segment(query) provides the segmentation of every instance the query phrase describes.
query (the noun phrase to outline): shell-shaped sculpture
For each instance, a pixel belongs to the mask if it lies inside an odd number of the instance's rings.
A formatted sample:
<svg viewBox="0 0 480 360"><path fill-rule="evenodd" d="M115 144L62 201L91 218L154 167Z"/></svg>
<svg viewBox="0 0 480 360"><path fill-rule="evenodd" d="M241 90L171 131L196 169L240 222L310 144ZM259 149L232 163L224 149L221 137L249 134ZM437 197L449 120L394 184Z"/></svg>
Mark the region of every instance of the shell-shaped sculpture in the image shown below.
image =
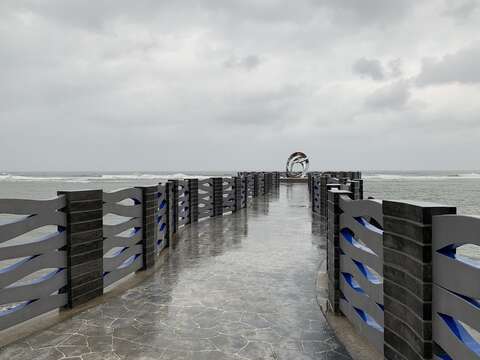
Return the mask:
<svg viewBox="0 0 480 360"><path fill-rule="evenodd" d="M305 176L305 175L308 170L309 166L309 162L308 158L305 153L301 152L293 152L289 157L287 161L286 168L286 176L289 177L301 177ZM296 165L300 165L302 169L301 171L295 171L295 169Z"/></svg>

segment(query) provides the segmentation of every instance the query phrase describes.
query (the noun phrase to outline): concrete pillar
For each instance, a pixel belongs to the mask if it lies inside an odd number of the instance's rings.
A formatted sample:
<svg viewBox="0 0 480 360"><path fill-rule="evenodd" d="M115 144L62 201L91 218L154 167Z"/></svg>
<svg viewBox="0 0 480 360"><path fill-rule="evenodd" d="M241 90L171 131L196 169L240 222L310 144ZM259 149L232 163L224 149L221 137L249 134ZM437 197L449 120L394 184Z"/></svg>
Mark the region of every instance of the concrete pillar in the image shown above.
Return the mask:
<svg viewBox="0 0 480 360"><path fill-rule="evenodd" d="M360 179L360 178L356 180L359 184L359 199L362 200L364 199L364 183L363 179Z"/></svg>
<svg viewBox="0 0 480 360"><path fill-rule="evenodd" d="M265 173L264 176L264 193L267 194L271 192L272 184L272 174L270 173Z"/></svg>
<svg viewBox="0 0 480 360"><path fill-rule="evenodd" d="M384 263L383 267L384 285L384 349L385 359L393 360L400 359L432 359L432 215L456 214L456 208L431 203L415 202L383 201L384 226L383 245Z"/></svg>
<svg viewBox="0 0 480 360"><path fill-rule="evenodd" d="M212 178L213 190L213 216L219 216L223 215L223 178L219 177L214 177L216 178Z"/></svg>
<svg viewBox="0 0 480 360"><path fill-rule="evenodd" d="M340 271L340 249L339 245L340 229L340 216L342 212L339 206L340 195L352 195L349 191L334 189L328 190L328 204L327 209L328 213L327 218L327 262L328 286L328 302L330 310L338 314L340 313L339 303L340 295L339 281Z"/></svg>
<svg viewBox="0 0 480 360"><path fill-rule="evenodd" d="M67 234L67 282L66 291L68 295L68 307L73 308L83 304L103 294L103 190L89 190L85 191L60 191L57 195L66 195L67 206L62 211L66 212L67 222L66 230Z"/></svg>
<svg viewBox="0 0 480 360"><path fill-rule="evenodd" d="M273 186L275 190L279 190L278 189L280 185L280 172L274 172L273 175L274 182Z"/></svg>
<svg viewBox="0 0 480 360"><path fill-rule="evenodd" d="M352 193L352 198L355 200L359 200L363 197L360 192L361 190L360 181L356 180L352 180L349 185L351 193Z"/></svg>
<svg viewBox="0 0 480 360"><path fill-rule="evenodd" d="M254 173L253 176L254 181L253 184L253 197L258 197L260 194L260 176L258 173Z"/></svg>
<svg viewBox="0 0 480 360"><path fill-rule="evenodd" d="M166 236L167 242L167 246L173 245L178 228L178 181L170 181L165 184L165 188L167 205L166 217L167 229ZM176 191L173 190L176 189Z"/></svg>
<svg viewBox="0 0 480 360"><path fill-rule="evenodd" d="M316 210L315 203L315 199L314 195L315 191L315 186L320 186L319 181L319 179L315 177L310 173L308 173L308 183L309 199L311 208L314 213Z"/></svg>
<svg viewBox="0 0 480 360"><path fill-rule="evenodd" d="M158 186L142 186L144 187L137 187L142 190L142 227L143 233L142 246L143 266L142 270L146 270L153 267L155 263L156 254L155 253L155 245L157 233L157 225L158 205L157 200Z"/></svg>
<svg viewBox="0 0 480 360"><path fill-rule="evenodd" d="M237 177L233 177L234 187L235 211L239 211L242 207L242 185L243 185L242 181L242 177L241 177L235 176Z"/></svg>
<svg viewBox="0 0 480 360"><path fill-rule="evenodd" d="M322 175L320 178L320 214L323 218L327 219L328 197L328 191L335 188L340 188L340 184L334 183L330 183L331 179L330 176L326 175Z"/></svg>
<svg viewBox="0 0 480 360"><path fill-rule="evenodd" d="M265 189L265 185L266 181L265 173L261 172L260 174L259 172L259 179L260 183L259 188L259 195L263 196L266 192Z"/></svg>
<svg viewBox="0 0 480 360"><path fill-rule="evenodd" d="M198 189L198 179L188 179L189 197L189 222L192 223L198 222L198 194L199 196Z"/></svg>

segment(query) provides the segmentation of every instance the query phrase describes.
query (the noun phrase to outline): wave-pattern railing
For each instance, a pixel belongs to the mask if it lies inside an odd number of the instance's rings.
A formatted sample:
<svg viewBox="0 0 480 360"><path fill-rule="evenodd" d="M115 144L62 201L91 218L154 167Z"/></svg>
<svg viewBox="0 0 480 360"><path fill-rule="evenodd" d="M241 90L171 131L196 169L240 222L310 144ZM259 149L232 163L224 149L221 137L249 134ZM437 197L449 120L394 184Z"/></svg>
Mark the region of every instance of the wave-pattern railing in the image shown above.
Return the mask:
<svg viewBox="0 0 480 360"><path fill-rule="evenodd" d="M433 339L437 347L437 358L445 360L456 359L468 360L480 358L480 340L478 335L480 331L480 261L458 254L457 248L467 245L480 246L480 217L452 215L445 215L433 217Z"/></svg>
<svg viewBox="0 0 480 360"><path fill-rule="evenodd" d="M312 204L312 211L318 213L320 213L320 179L318 178L313 178L313 179L311 183L312 190L311 188Z"/></svg>
<svg viewBox="0 0 480 360"><path fill-rule="evenodd" d="M188 180L179 180L178 183L178 222L179 226L183 226L189 223L190 219L190 214L189 195L188 197L189 191Z"/></svg>
<svg viewBox="0 0 480 360"><path fill-rule="evenodd" d="M143 227L142 218L142 191L138 188L128 188L119 191L108 193L103 192L103 211L104 217L103 234L104 238L103 247L104 257L103 261L104 267L104 287L108 286L129 274L141 269L143 265L142 250Z"/></svg>
<svg viewBox="0 0 480 360"><path fill-rule="evenodd" d="M198 189L199 192L198 197L198 202L199 206L198 213L199 218L209 217L213 215L213 182L211 177L207 179L199 180Z"/></svg>
<svg viewBox="0 0 480 360"><path fill-rule="evenodd" d="M339 205L342 212L340 216L340 237L339 241L340 253L340 309L347 317L369 340L379 352L383 353L383 327L384 323L383 282L383 230L377 226L383 226L382 202L374 200L351 200L347 195L341 195L339 201Z"/></svg>
<svg viewBox="0 0 480 360"><path fill-rule="evenodd" d="M234 178L221 178L174 180L153 186L133 187L111 192L99 190L65 191L57 198L43 201L31 200L0 199L0 331L44 313L63 307L74 308L102 295L106 287L137 271L151 269L155 263L155 256L163 249L176 241L178 227L195 222L200 218L218 216L239 210L248 205L248 194L252 197L265 194L254 190L254 185L262 177L260 173L247 173Z"/></svg>
<svg viewBox="0 0 480 360"><path fill-rule="evenodd" d="M234 183L234 179L232 178L224 178L223 181L222 185L223 189L223 212L231 212L235 211L235 202Z"/></svg>
<svg viewBox="0 0 480 360"><path fill-rule="evenodd" d="M434 359L449 360L480 360L480 263L478 252L480 245L480 217L457 215L455 207L421 201L363 200L363 183L356 178L346 177L333 173L321 176L320 193L316 194L317 175L310 175L309 186L312 211L326 221L327 247L328 301L329 308L338 314L343 314L385 359L426 360ZM334 184L332 174L339 180Z"/></svg>
<svg viewBox="0 0 480 360"><path fill-rule="evenodd" d="M0 199L0 214L8 214L12 217L8 222L0 225L0 297L0 330L7 328L57 308L65 306L69 300L63 290L67 283L67 253L64 249L66 245L66 215L58 210L66 206L66 201L64 195L51 200L38 200Z"/></svg>
<svg viewBox="0 0 480 360"><path fill-rule="evenodd" d="M255 196L254 195L254 187L255 183L253 175L247 175L247 201Z"/></svg>
<svg viewBox="0 0 480 360"><path fill-rule="evenodd" d="M157 234L155 244L156 249L157 253L159 252L167 246L167 205L166 184L162 183L158 184L157 202L158 206L157 213Z"/></svg>
<svg viewBox="0 0 480 360"><path fill-rule="evenodd" d="M259 190L260 194L263 194L265 191L265 180L264 173L261 173L258 179L259 183Z"/></svg>

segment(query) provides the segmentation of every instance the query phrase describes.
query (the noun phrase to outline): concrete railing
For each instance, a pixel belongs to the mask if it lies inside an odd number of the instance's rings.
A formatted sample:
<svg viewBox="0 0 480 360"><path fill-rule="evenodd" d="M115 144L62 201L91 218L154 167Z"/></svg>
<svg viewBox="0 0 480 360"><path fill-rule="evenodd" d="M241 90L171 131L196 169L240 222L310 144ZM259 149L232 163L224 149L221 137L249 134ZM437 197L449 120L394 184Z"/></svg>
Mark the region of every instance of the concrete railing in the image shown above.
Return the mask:
<svg viewBox="0 0 480 360"><path fill-rule="evenodd" d="M0 306L5 309L0 312L0 330L4 329L53 309L67 305L68 299L67 294L61 291L67 284L67 269L68 265L66 248L67 242L67 236L66 229L68 221L66 214L59 211L67 205L67 197L63 195L54 199L41 201L31 200L0 200L0 214L10 214L14 219L9 223L0 225L0 242L2 246L0 252L0 260L9 265L2 268L0 272ZM29 243L22 241L12 244L12 240L32 231L47 226L54 227L47 232L38 237L35 242ZM28 280L28 275L46 269L35 281Z"/></svg>
<svg viewBox="0 0 480 360"><path fill-rule="evenodd" d="M471 216L446 215L433 217L433 340L437 350L438 358L443 359L480 359L480 339L473 337L466 327L473 328L475 332L480 332L480 261L474 261L467 257L457 254L457 248L466 245L473 245L480 246L480 218Z"/></svg>
<svg viewBox="0 0 480 360"><path fill-rule="evenodd" d="M329 201L338 206L341 213L339 217L339 286L340 292L339 309L352 323L356 325L375 347L379 352L383 352L384 301L383 296L383 231L372 223L371 219L376 219L375 223L383 225L382 203L374 200L353 200L347 195L341 195L342 191L331 191Z"/></svg>
<svg viewBox="0 0 480 360"><path fill-rule="evenodd" d="M430 203L409 201L363 200L363 183L350 176L342 180L337 174L313 174L309 180L312 210L316 216L321 216L326 225L327 244L328 302L330 310L346 317L378 352L386 359L480 359L480 281L480 262L457 254L457 248L467 244L480 245L480 218L456 215L456 208Z"/></svg>
<svg viewBox="0 0 480 360"><path fill-rule="evenodd" d="M245 208L252 197L261 196L277 188L276 175L271 173L246 173L241 176L226 178L193 179L173 180L153 186L135 187L109 192L98 190L59 192L57 197L51 200L0 199L0 214L9 214L9 220L0 225L0 331L55 309L64 308L75 308L102 295L107 287L135 272L153 268L158 254L166 247L173 243L180 228L204 218L218 216Z"/></svg>

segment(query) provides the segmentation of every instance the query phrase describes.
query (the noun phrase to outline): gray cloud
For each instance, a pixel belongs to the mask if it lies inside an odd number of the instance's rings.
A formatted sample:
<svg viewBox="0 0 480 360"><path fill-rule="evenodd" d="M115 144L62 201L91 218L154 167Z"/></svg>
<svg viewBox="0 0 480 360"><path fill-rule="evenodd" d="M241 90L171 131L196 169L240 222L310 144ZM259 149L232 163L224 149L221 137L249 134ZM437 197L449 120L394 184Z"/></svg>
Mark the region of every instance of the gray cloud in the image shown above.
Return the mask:
<svg viewBox="0 0 480 360"><path fill-rule="evenodd" d="M261 60L259 56L255 55L250 55L243 57L239 58L233 57L230 58L224 62L224 66L228 68L242 68L248 71L252 70L256 68L261 64Z"/></svg>
<svg viewBox="0 0 480 360"><path fill-rule="evenodd" d="M469 84L480 83L480 42L473 46L466 48L454 53L448 54L439 59L425 58L422 62L422 69L416 80L417 85L421 86L447 84L450 83L460 83Z"/></svg>
<svg viewBox="0 0 480 360"><path fill-rule="evenodd" d="M390 61L389 60L388 66L390 74L389 72L389 74L391 78L401 77L403 74L403 64L401 59L398 58Z"/></svg>
<svg viewBox="0 0 480 360"><path fill-rule="evenodd" d="M411 96L410 85L405 81L398 81L380 88L375 91L367 97L366 102L367 107L377 110L400 110L404 109Z"/></svg>
<svg viewBox="0 0 480 360"><path fill-rule="evenodd" d="M466 85L479 83L477 45L458 52L467 43L480 44L479 10L457 10L458 16L467 15L461 26L445 14L445 0L364 0L277 0L212 1L105 0L86 3L79 0L0 0L0 167L6 170L99 170L148 169L157 170L259 168L282 168L287 153L303 148L312 158L312 167L390 168L390 154L379 156L390 142L390 133L410 137L416 145L436 149L435 158L441 157L444 144L434 138L412 134L404 120L407 115L418 124L429 124L439 118L438 139L449 134L447 121L463 123L460 119L479 119L480 109L475 103L478 88ZM465 155L464 140L452 140L448 155L452 160L460 157L474 166L476 157ZM361 156L347 150L330 157L322 156L347 138L352 147L362 147ZM403 163L410 168L422 165L406 152ZM434 87L410 86L409 78L414 78L421 85L438 85ZM366 145L364 139L374 131L376 140ZM480 141L480 134L470 131L472 141ZM442 85L457 82L454 90ZM425 55L437 59L422 62ZM419 125L415 128L420 133L427 130ZM383 82L364 81L360 76ZM442 165L456 167L455 162ZM437 114L450 114L443 118Z"/></svg>
<svg viewBox="0 0 480 360"><path fill-rule="evenodd" d="M354 63L353 68L353 72L362 76L367 76L376 81L380 81L385 79L385 75L383 66L380 61L376 59L372 59L360 58Z"/></svg>
<svg viewBox="0 0 480 360"><path fill-rule="evenodd" d="M368 77L376 81L380 81L397 78L402 76L403 74L402 62L399 58L388 61L385 66L379 59L373 59L361 58L356 60L352 67L353 73L359 75L363 77Z"/></svg>
<svg viewBox="0 0 480 360"><path fill-rule="evenodd" d="M480 8L480 0L466 0L462 1L454 0L455 1L450 1L448 6L446 10L444 11L444 15L451 17L459 21L463 21L471 16L474 12Z"/></svg>
<svg viewBox="0 0 480 360"><path fill-rule="evenodd" d="M410 0L385 1L379 0L366 0L362 1L350 0L320 0L318 3L331 11L336 21L346 22L364 25L385 25L393 22L397 22L401 21L409 14L413 7L414 1Z"/></svg>

